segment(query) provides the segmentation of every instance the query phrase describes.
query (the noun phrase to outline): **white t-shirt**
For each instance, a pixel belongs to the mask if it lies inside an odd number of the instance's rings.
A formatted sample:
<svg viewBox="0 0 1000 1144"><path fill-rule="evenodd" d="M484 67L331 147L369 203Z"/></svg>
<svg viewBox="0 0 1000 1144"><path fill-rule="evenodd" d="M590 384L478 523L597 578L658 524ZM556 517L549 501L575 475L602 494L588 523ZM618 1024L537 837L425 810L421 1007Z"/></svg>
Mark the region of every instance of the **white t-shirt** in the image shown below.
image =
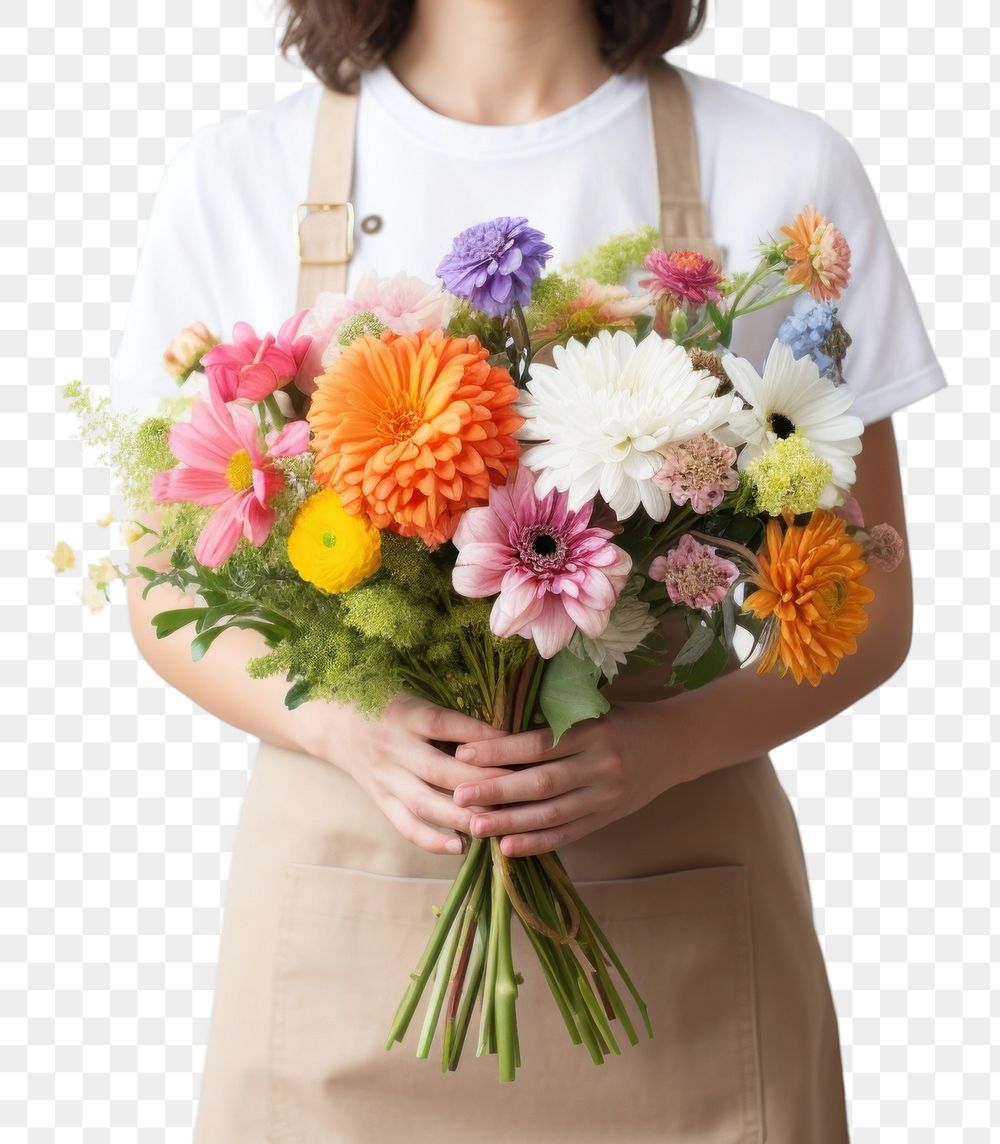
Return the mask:
<svg viewBox="0 0 1000 1144"><path fill-rule="evenodd" d="M376 234L357 230L347 289L368 269L387 275L402 270L434 283L436 266L461 228L498 215L524 215L554 246L548 269L573 259L609 235L659 222L653 147L643 77L614 75L588 97L556 114L525 124L494 126L465 123L435 113L411 94L384 64L362 75L352 196L358 221L373 213L383 220ZM114 406L152 412L159 397L177 390L161 363L162 351L176 331L199 319L226 341L237 319L272 333L295 311L297 277L292 225L296 207L306 196L320 86L314 83L266 108L202 128L176 154L165 171L147 227L125 328L110 374ZM765 98L732 84L678 68L693 101L703 196L711 235L724 251L726 271L747 270L756 263L756 244L811 202L842 229L852 249L852 279L838 305L840 318L853 340L845 361L846 382L857 396L852 409L867 425L947 384L866 171L852 144L818 115ZM759 368L791 301L737 320L731 347Z"/></svg>

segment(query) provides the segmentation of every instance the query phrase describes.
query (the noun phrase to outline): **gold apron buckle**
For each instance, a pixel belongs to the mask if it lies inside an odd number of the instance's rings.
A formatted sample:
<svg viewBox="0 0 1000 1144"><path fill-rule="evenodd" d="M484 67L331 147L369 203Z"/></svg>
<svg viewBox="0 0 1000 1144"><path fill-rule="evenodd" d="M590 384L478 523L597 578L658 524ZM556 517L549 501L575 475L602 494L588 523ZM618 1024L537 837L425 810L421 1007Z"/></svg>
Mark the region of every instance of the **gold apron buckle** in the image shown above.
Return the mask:
<svg viewBox="0 0 1000 1144"><path fill-rule="evenodd" d="M296 254L300 267L341 265L350 261L354 248L354 229L355 223L354 208L352 202L302 202L296 209L294 223L294 238ZM303 256L303 224L314 214L328 215L336 210L343 210L345 226L344 254L340 256L317 258Z"/></svg>

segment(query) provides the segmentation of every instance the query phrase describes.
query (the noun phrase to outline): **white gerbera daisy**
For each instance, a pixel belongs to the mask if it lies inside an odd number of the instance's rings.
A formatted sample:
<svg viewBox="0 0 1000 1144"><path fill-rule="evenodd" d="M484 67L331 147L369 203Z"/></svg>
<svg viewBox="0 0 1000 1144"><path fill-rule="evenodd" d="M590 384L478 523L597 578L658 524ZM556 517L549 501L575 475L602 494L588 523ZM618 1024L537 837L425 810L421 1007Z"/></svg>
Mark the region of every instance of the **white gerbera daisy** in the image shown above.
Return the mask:
<svg viewBox="0 0 1000 1144"><path fill-rule="evenodd" d="M664 462L660 447L713 431L742 405L733 394L716 398L717 379L705 370L694 368L684 347L653 332L637 344L628 332L603 330L585 344L575 339L553 349L553 365L533 364L526 390L513 408L526 420L514 436L528 442L519 459L539 473L535 488L540 498L553 488L567 492L571 510L577 510L599 493L622 521L641 505L655 521L667 518L672 498L651 479Z"/></svg>
<svg viewBox="0 0 1000 1144"><path fill-rule="evenodd" d="M820 494L819 507L830 508L843 504L856 475L854 456L862 449L860 437L865 424L859 417L845 414L855 398L852 392L820 374L815 362L807 355L796 360L790 347L775 339L766 358L763 375L759 375L748 360L731 354L723 356L722 363L736 390L749 403L750 408L731 414L725 427L715 434L723 442L737 447L746 442L738 455L737 468L741 472L751 463L771 450L777 440L788 438L797 430L806 438L813 454L831 464L831 477Z"/></svg>
<svg viewBox="0 0 1000 1144"><path fill-rule="evenodd" d="M578 629L575 633L570 644L570 650L582 658L588 658L597 666L608 681L612 681L627 658L658 625L658 619L651 614L649 604L638 598L637 593L644 583L644 577L634 575L620 595L611 612L608 623L599 637L591 638Z"/></svg>

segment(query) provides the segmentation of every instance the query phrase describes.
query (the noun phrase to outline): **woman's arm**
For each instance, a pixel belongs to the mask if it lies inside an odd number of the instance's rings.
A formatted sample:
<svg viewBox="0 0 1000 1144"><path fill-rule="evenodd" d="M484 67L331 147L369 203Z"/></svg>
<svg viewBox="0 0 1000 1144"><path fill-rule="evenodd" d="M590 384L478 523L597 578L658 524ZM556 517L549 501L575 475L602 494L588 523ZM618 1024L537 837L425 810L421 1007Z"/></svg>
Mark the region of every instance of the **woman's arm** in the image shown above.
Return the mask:
<svg viewBox="0 0 1000 1144"><path fill-rule="evenodd" d="M249 658L268 652L263 636L251 630L229 629L214 642L210 653L197 662L192 659L190 644L193 629L183 629L159 640L151 619L157 612L195 605L195 599L170 585L159 585L142 598L145 581L137 575L127 580L128 603L133 637L142 656L165 681L221 720L280 747L322 754L319 738L331 730L314 706L304 705L291 711L283 703L288 684L281 675L258 680L249 677L244 667ZM145 533L128 547L131 566L142 565L164 570L170 567L167 552L149 553L155 538ZM132 517L155 531L160 527L158 512L134 513Z"/></svg>
<svg viewBox="0 0 1000 1144"><path fill-rule="evenodd" d="M502 731L459 711L452 711L403 692L393 698L378 719L367 717L351 705L315 699L289 711L284 702L288 684L282 676L254 679L244 670L247 660L268 650L262 635L249 630L229 629L220 636L204 659L193 661L190 648L191 629L184 629L158 640L151 619L158 611L193 605L195 600L169 585L158 586L142 598L145 581L134 575L127 582L131 625L138 649L153 669L166 681L216 717L259 738L285 748L302 751L344 770L361 786L397 830L411 842L432 853L459 853L463 847L455 832L469 833L470 807L457 807L451 795L457 785L483 773L441 749L439 744L502 736ZM148 553L155 539L146 534L130 544L130 563L164 570L169 566L167 553ZM159 512L134 514L134 518L154 530L159 529ZM504 772L490 769L490 777Z"/></svg>
<svg viewBox="0 0 1000 1144"><path fill-rule="evenodd" d="M845 657L834 674L823 677L819 685L797 684L790 674L782 678L775 673L759 674L751 667L722 676L704 688L684 692L659 703L663 726L669 728L671 740L684 744L670 762L670 782L684 781L767 752L828 721L891 678L906 660L911 645L913 606L911 565L908 552L897 568L888 573L872 566L864 579L876 596L866 607L870 623L857 640L857 653ZM896 442L890 416L868 425L863 434L863 451L856 457L857 477L851 493L858 499L867 526L887 521L906 540L904 501Z"/></svg>
<svg viewBox="0 0 1000 1144"><path fill-rule="evenodd" d="M530 731L489 742L469 743L457 751L458 758L482 767L536 763L507 776L464 783L454 791L458 805L487 804L491 811L472 815L471 826L475 835L506 835L501 848L509 855L536 854L562 846L635 811L671 787L763 754L832 718L893 675L908 655L912 630L912 582L908 555L891 574L872 568L865 580L877 594L868 609L869 626L857 639L857 649L816 687L772 674L759 675L752 666L726 674L700 688L650 702L619 702L601 720L588 720L571 728L552 749L550 730ZM868 525L887 521L906 539L901 473L891 419L887 417L866 427L853 490Z"/></svg>

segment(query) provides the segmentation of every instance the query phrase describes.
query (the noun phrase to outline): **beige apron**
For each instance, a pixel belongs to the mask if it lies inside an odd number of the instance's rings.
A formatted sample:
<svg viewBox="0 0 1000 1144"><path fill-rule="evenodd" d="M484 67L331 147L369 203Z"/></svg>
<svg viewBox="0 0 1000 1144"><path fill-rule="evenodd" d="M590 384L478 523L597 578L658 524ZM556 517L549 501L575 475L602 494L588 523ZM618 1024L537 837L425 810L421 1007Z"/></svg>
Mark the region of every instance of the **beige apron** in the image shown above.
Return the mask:
<svg viewBox="0 0 1000 1144"><path fill-rule="evenodd" d="M655 1034L596 1067L582 1046L572 1046L522 928L513 923L514 966L524 977L517 1004L522 1067L513 1086L498 1083L496 1057L475 1055L476 1013L459 1069L442 1075L437 1054L423 1061L413 1055L424 1008L420 1006L404 1043L385 1051L386 1032L461 858L429 854L403 838L351 778L335 764L261 743L242 808L228 886L216 992L200 1100L196 1144L438 1144L445 1139L491 1144L607 1144L608 1139L666 1144L843 1144L848 1137L836 1015L814 924L803 852L794 813L767 754L674 787L637 812L560 849L565 865L628 968L648 1006ZM308 306L319 289L342 289L346 271L354 100L326 91L319 108L310 202L300 214L303 265L300 304ZM665 247L689 246L720 255L706 232L690 106L680 76L666 63L649 71ZM645 676L620 677L605 690L609 698L658 698L666 694ZM667 635L675 644L684 637L674 621Z"/></svg>

